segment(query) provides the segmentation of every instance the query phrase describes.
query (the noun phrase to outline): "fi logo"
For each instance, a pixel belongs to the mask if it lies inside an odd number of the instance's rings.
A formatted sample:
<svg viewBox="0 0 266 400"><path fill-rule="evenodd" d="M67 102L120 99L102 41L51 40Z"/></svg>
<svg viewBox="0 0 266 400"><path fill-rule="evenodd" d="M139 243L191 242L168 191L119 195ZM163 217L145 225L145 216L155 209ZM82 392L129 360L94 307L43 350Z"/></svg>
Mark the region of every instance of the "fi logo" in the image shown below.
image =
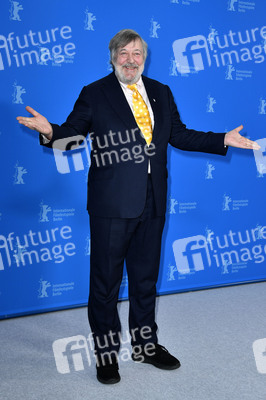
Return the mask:
<svg viewBox="0 0 266 400"><path fill-rule="evenodd" d="M190 273L192 271L197 271L204 270L204 268L211 265L211 260L207 243L206 238L202 235L199 235L191 237L176 240L173 243L173 250L176 264L178 272L182 274Z"/></svg>
<svg viewBox="0 0 266 400"><path fill-rule="evenodd" d="M262 338L264 339L259 339L254 342L253 345L253 351L255 359L258 372L262 374L266 374L266 338Z"/></svg>
<svg viewBox="0 0 266 400"><path fill-rule="evenodd" d="M57 169L59 173L63 174L70 173L71 166L69 165L73 164L74 170L77 171L83 170L85 169L82 156L82 150L85 149L86 159L87 163L90 164L90 154L87 141L82 135L77 135L71 137L55 140L52 145Z"/></svg>
<svg viewBox="0 0 266 400"><path fill-rule="evenodd" d="M208 47L206 38L202 35L198 35L196 36L190 37L177 40L173 42L173 50L175 58L177 69L180 73L189 73L197 71L204 70L205 66L211 66L211 60Z"/></svg>
<svg viewBox="0 0 266 400"><path fill-rule="evenodd" d="M91 365L90 355L87 341L85 337L81 335L69 337L67 338L59 339L53 342L53 351L58 372L62 374L70 373L71 368L74 371L80 371L85 369L85 365Z"/></svg>

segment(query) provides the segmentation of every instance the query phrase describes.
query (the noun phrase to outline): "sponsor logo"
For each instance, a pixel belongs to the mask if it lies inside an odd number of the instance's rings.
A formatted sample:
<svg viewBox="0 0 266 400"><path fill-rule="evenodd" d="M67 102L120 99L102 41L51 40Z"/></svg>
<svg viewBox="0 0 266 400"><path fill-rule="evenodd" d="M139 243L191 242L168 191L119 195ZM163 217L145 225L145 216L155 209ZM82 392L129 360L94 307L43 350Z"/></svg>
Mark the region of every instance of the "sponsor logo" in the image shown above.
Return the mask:
<svg viewBox="0 0 266 400"><path fill-rule="evenodd" d="M181 5L190 6L196 3L200 3L201 0L171 0L169 1L173 4L177 4Z"/></svg>
<svg viewBox="0 0 266 400"><path fill-rule="evenodd" d="M96 16L92 15L94 14L90 12L88 8L87 7L85 11L85 15L84 28L85 30L94 31L93 22L96 21Z"/></svg>
<svg viewBox="0 0 266 400"><path fill-rule="evenodd" d="M207 98L206 111L208 113L212 113L216 112L214 110L214 106L216 103L216 99L209 94Z"/></svg>
<svg viewBox="0 0 266 400"><path fill-rule="evenodd" d="M206 166L205 175L205 179L208 180L213 179L213 172L215 169L215 167L211 162L207 161Z"/></svg>
<svg viewBox="0 0 266 400"><path fill-rule="evenodd" d="M255 1L247 0L227 0L227 10L231 12L241 12L243 13L249 11L255 10Z"/></svg>
<svg viewBox="0 0 266 400"><path fill-rule="evenodd" d="M13 85L13 98L12 103L15 104L24 104L23 100L22 99L22 95L26 93L26 89L19 85L18 85L16 81L15 81Z"/></svg>
<svg viewBox="0 0 266 400"><path fill-rule="evenodd" d="M261 97L259 101L259 108L258 113L262 115L266 115L266 100Z"/></svg>
<svg viewBox="0 0 266 400"><path fill-rule="evenodd" d="M238 69L233 65L228 63L225 70L225 80L233 81L234 80L243 81L244 79L248 79L252 78L253 74L253 71L251 70L244 70Z"/></svg>
<svg viewBox="0 0 266 400"><path fill-rule="evenodd" d="M74 290L74 282L65 283L53 284L50 282L41 278L39 282L38 297L39 298L45 298L49 297L49 295L47 291L48 288L52 288L48 291L50 292L51 290L52 296L59 296L72 290Z"/></svg>
<svg viewBox="0 0 266 400"><path fill-rule="evenodd" d="M160 25L156 20L155 22L154 18L151 18L150 24L151 22L150 29L150 37L153 38L159 38L158 34L158 30L162 27Z"/></svg>
<svg viewBox="0 0 266 400"><path fill-rule="evenodd" d="M175 281L175 277L174 273L177 272L178 272L178 270L176 266L177 265L171 265L171 262L168 266L167 271L167 280L168 282L173 281Z"/></svg>
<svg viewBox="0 0 266 400"><path fill-rule="evenodd" d="M40 222L49 222L48 213L52 211L52 209L51 207L47 205L42 201L40 204L39 223Z"/></svg>
<svg viewBox="0 0 266 400"><path fill-rule="evenodd" d="M10 14L9 19L15 21L21 21L20 12L21 11L23 10L23 7L18 1L10 0L10 8L9 10Z"/></svg>
<svg viewBox="0 0 266 400"><path fill-rule="evenodd" d="M90 256L91 252L91 241L90 236L89 234L86 238L85 252L85 256Z"/></svg>
<svg viewBox="0 0 266 400"><path fill-rule="evenodd" d="M18 160L15 166L15 170L14 179L13 183L16 184L25 184L23 176L28 173L26 169L23 167L19 165Z"/></svg>
<svg viewBox="0 0 266 400"><path fill-rule="evenodd" d="M229 195L225 193L223 196L222 211L232 211L230 210L236 211L248 206L249 204L249 200L247 199L232 199Z"/></svg>
<svg viewBox="0 0 266 400"><path fill-rule="evenodd" d="M174 208L178 205L178 201L170 196L169 198L168 207L168 213L171 214L176 214L176 209Z"/></svg>
<svg viewBox="0 0 266 400"><path fill-rule="evenodd" d="M178 201L174 198L170 196L168 200L168 214L172 215L177 213L182 214L183 214L196 209L197 207L197 202L180 202Z"/></svg>

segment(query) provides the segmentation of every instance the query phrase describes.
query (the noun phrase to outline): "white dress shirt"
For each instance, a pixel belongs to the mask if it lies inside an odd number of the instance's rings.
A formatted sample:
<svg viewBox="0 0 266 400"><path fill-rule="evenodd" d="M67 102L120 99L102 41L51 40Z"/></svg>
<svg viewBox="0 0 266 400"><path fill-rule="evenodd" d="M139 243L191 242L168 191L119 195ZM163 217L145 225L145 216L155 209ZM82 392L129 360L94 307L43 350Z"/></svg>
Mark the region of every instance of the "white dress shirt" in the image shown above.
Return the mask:
<svg viewBox="0 0 266 400"><path fill-rule="evenodd" d="M147 94L146 90L141 77L140 78L136 84L137 88L148 108L148 109L150 116L152 125L152 129L154 129L154 115ZM134 114L133 107L133 91L127 87L127 84L125 84L120 81L119 82L127 100L133 114ZM148 169L148 173L151 173L151 169L150 162L149 160Z"/></svg>

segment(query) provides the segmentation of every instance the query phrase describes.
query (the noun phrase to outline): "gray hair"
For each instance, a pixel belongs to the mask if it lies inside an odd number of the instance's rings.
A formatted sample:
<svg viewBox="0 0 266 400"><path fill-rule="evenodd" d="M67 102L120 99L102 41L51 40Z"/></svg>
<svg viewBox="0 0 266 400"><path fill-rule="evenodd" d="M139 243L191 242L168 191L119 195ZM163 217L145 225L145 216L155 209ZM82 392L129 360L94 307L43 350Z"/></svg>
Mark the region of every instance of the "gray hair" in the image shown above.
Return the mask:
<svg viewBox="0 0 266 400"><path fill-rule="evenodd" d="M110 62L114 68L114 63L115 63L117 59L117 55L119 48L121 48L125 46L131 42L136 40L138 39L141 41L143 49L143 53L144 61L146 60L147 54L148 45L136 31L129 29L125 29L120 31L110 40L109 46L110 54Z"/></svg>

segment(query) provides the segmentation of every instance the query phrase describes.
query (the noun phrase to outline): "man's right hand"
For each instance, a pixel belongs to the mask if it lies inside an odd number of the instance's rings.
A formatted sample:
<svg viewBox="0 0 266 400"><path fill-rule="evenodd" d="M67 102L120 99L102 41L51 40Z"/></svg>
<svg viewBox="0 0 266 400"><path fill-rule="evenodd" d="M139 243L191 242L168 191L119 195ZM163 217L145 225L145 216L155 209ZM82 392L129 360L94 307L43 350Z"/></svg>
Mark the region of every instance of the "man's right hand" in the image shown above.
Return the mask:
<svg viewBox="0 0 266 400"><path fill-rule="evenodd" d="M42 134L49 140L51 140L53 135L53 130L51 125L47 119L32 108L28 106L27 105L26 110L34 117L26 117L18 116L17 119L19 123L25 126Z"/></svg>

